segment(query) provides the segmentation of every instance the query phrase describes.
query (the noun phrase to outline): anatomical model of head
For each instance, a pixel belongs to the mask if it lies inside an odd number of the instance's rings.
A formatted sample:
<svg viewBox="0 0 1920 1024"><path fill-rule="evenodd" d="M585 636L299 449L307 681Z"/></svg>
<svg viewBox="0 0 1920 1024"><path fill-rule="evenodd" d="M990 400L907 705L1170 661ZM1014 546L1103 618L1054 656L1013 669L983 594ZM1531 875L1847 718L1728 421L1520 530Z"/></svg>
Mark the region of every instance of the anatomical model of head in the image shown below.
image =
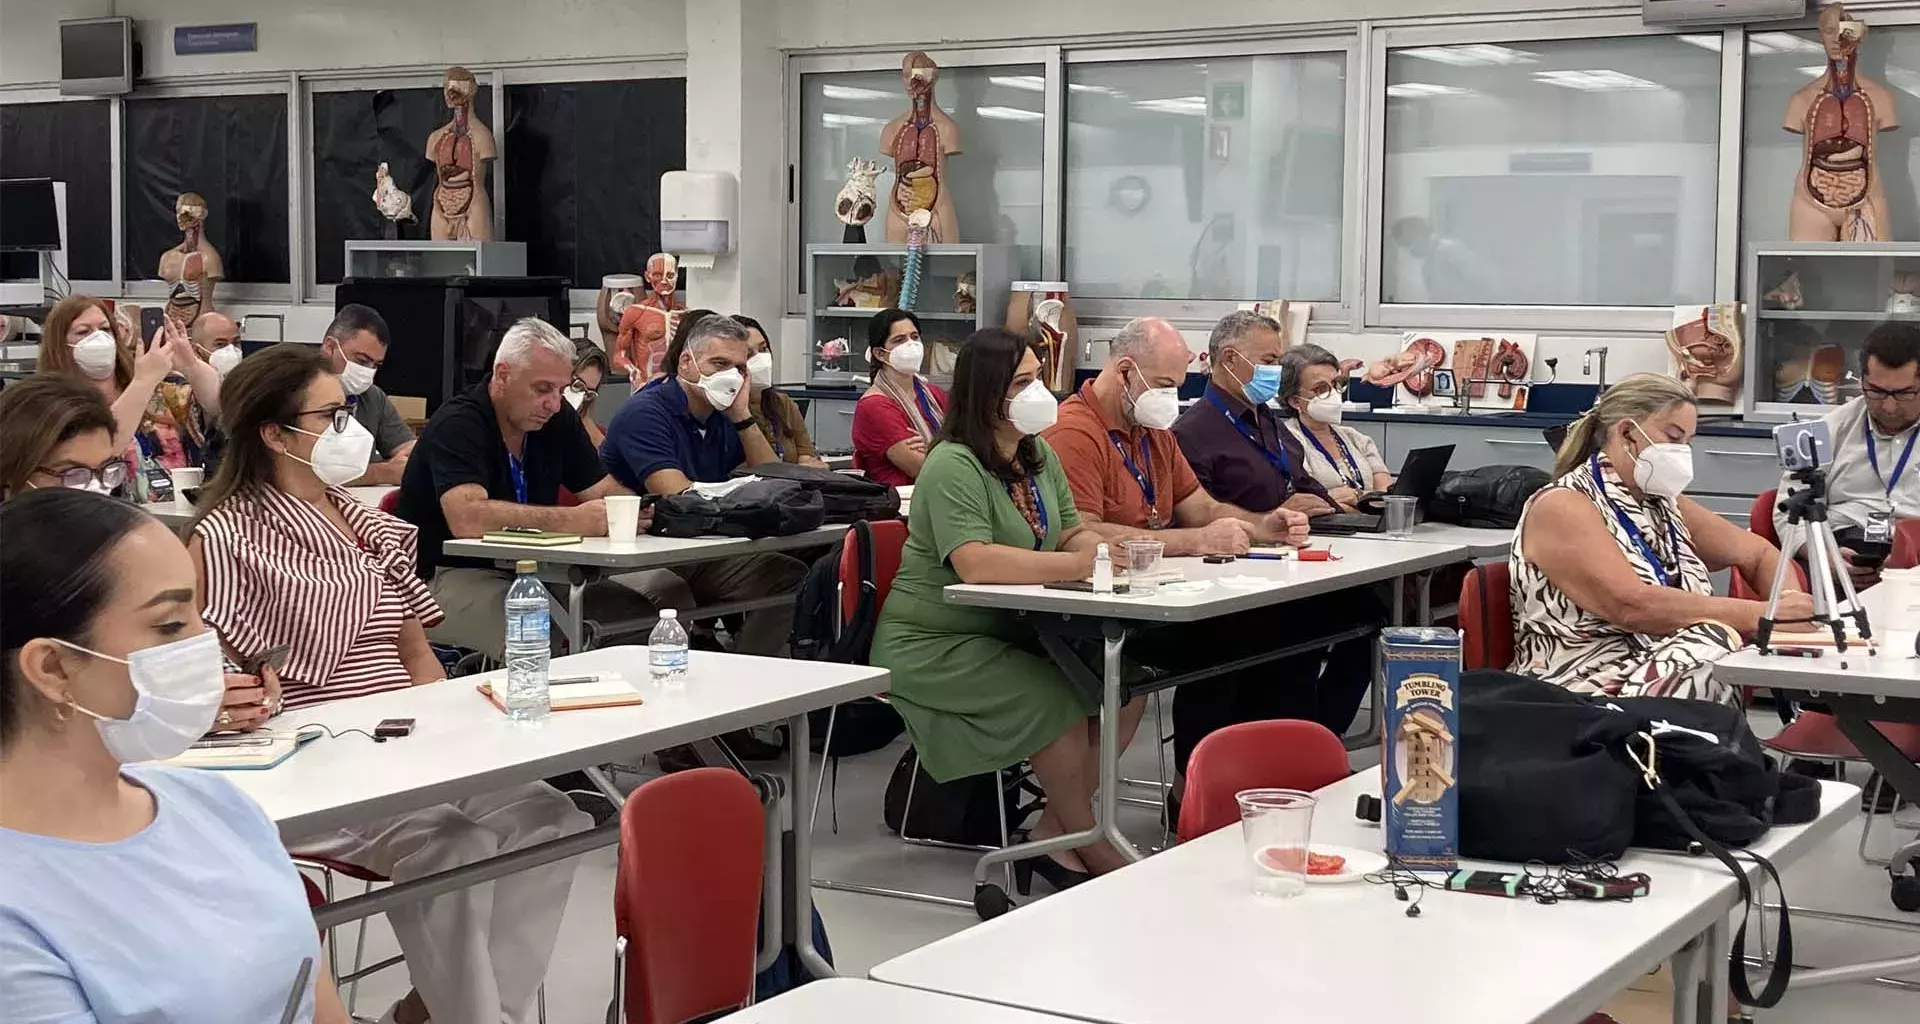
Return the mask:
<svg viewBox="0 0 1920 1024"><path fill-rule="evenodd" d="M962 152L958 127L934 100L939 68L927 54L915 50L902 59L902 82L910 103L909 110L886 125L881 132L882 155L892 164L895 178L887 206L886 240L897 243L907 241L908 217L917 210L928 210L932 218L927 242L959 242L954 206L947 176L949 156Z"/></svg>
<svg viewBox="0 0 1920 1024"><path fill-rule="evenodd" d="M1795 183L1789 219L1789 238L1798 241L1888 241L1885 192L1876 163L1877 133L1899 127L1894 98L1884 86L1859 74L1857 51L1867 32L1865 24L1849 19L1842 5L1834 4L1822 9L1818 25L1827 63L1822 73L1790 98L1782 127L1803 136L1801 165Z"/></svg>
<svg viewBox="0 0 1920 1024"><path fill-rule="evenodd" d="M158 265L158 275L170 285L165 311L167 318L185 328L206 313L213 311L213 291L224 275L220 257L206 237L204 230L209 210L208 202L196 192L182 192L175 201L176 223L182 233L182 241L161 255Z"/></svg>
<svg viewBox="0 0 1920 1024"><path fill-rule="evenodd" d="M437 170L429 235L436 240L490 240L493 236L492 212L486 177L487 164L497 157L497 148L490 130L473 116L472 107L478 91L478 82L471 71L457 65L444 72L443 97L451 113L450 121L429 135L425 152Z"/></svg>

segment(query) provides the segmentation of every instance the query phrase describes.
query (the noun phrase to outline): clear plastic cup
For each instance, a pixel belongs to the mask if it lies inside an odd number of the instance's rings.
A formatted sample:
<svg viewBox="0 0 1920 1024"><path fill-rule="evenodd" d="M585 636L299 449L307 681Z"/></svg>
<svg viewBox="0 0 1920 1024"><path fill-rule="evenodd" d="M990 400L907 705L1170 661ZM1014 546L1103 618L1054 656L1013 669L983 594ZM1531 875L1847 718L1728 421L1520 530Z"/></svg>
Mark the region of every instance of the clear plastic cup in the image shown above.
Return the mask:
<svg viewBox="0 0 1920 1024"><path fill-rule="evenodd" d="M1307 886L1312 814L1317 801L1311 794L1296 790L1276 789L1256 789L1238 792L1235 796L1240 808L1252 890L1255 895L1287 899L1299 895Z"/></svg>
<svg viewBox="0 0 1920 1024"><path fill-rule="evenodd" d="M1159 570L1159 564L1164 552L1164 543L1159 541L1143 540L1131 540L1123 544L1128 564L1129 579L1142 579L1156 574Z"/></svg>
<svg viewBox="0 0 1920 1024"><path fill-rule="evenodd" d="M1407 539L1412 537L1417 520L1418 499L1410 495L1386 495L1384 499L1384 509L1383 524L1385 533L1388 537L1396 539Z"/></svg>

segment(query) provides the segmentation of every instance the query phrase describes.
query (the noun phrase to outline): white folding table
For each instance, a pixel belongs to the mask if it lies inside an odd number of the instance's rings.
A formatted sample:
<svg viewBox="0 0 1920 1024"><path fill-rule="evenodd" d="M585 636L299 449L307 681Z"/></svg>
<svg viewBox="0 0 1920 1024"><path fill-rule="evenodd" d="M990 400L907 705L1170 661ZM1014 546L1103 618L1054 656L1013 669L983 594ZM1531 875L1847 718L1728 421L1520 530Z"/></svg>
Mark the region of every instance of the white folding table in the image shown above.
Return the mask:
<svg viewBox="0 0 1920 1024"><path fill-rule="evenodd" d="M1620 862L1623 871L1646 871L1653 879L1649 897L1622 903L1565 902L1549 906L1526 900L1428 891L1414 919L1385 884L1312 885L1298 898L1279 900L1252 895L1241 829L1228 827L876 966L870 976L880 981L1107 1024L1164 1024L1280 1020L1442 1024L1574 1024L1668 957L1687 972L1675 1000L1676 1024L1725 1020L1726 919L1738 903L1737 886L1718 864L1634 852ZM1354 797L1378 791L1378 773L1368 772L1320 791L1313 832L1315 842L1380 849L1379 828L1353 820ZM1782 858L1806 849L1846 820L1858 789L1830 782L1817 823L1778 831L1761 847ZM1142 937L1151 938L1152 957L1141 958ZM1718 959L1717 984L1704 957Z"/></svg>
<svg viewBox="0 0 1920 1024"><path fill-rule="evenodd" d="M984 1002L860 979L830 978L799 987L719 1019L726 1024L946 1024L1064 1024L1065 1018Z"/></svg>
<svg viewBox="0 0 1920 1024"><path fill-rule="evenodd" d="M1424 522L1415 527L1412 539L1424 543L1457 544L1466 548L1472 559L1491 558L1504 558L1508 556L1515 531L1511 529L1481 528L1431 522Z"/></svg>
<svg viewBox="0 0 1920 1024"><path fill-rule="evenodd" d="M192 506L181 506L172 501L140 505L142 509L176 532L185 526L196 512ZM377 507L386 493L398 490L393 486L374 485L347 488L356 499L370 506Z"/></svg>
<svg viewBox="0 0 1920 1024"><path fill-rule="evenodd" d="M538 562L543 581L567 585L567 600L563 603L554 597L554 617L575 651L583 649L585 589L605 576L748 555L831 545L846 532L846 524L834 524L796 535L753 539L716 537L673 538L643 535L631 540L616 541L603 537L590 537L572 545L536 546L471 539L450 539L441 546L444 556L487 559L510 571L519 559ZM778 595L695 609L682 618L707 617L745 612L792 602L792 595Z"/></svg>
<svg viewBox="0 0 1920 1024"><path fill-rule="evenodd" d="M885 691L887 671L866 666L695 651L683 686L665 690L650 681L645 647L621 646L554 659L553 676L619 673L643 695L642 705L556 712L536 723L514 723L474 689L482 681L504 686L504 672L482 674L290 711L273 724L277 730L318 722L331 730L372 729L384 718L414 718L413 735L379 744L357 734L315 740L271 770L227 772L276 822L290 849L302 839L336 828L460 799L770 722L788 721L794 750L807 750L808 712ZM617 822L600 828L329 905L315 916L325 927L616 843ZM796 827L793 857L782 880L800 935L787 937L816 968L830 974L811 946L810 831ZM790 811L793 794L807 792L810 758L791 756L786 793L777 794Z"/></svg>
<svg viewBox="0 0 1920 1024"><path fill-rule="evenodd" d="M996 863L1066 850L1103 838L1136 860L1139 854L1117 826L1118 717L1125 700L1122 655L1127 637L1143 623L1187 623L1258 609L1419 573L1467 559L1465 547L1371 538L1322 539L1339 560L1316 562L1243 558L1227 564L1209 564L1196 557L1166 559L1162 565L1183 571L1188 581L1209 581L1210 587L1197 594L1170 593L1163 587L1151 595L1116 595L1049 589L1042 586L953 585L943 589L946 602L1027 613L1049 655L1074 684L1100 695L1099 777L1093 829L989 852L976 864L975 909L983 918L1005 911L1008 896L985 880ZM1273 652L1149 683L1152 689L1163 689L1364 635L1371 626L1292 644L1276 620L1276 647ZM1104 641L1103 672L1096 679L1069 647L1071 638L1093 636ZM1253 586L1229 586L1218 581L1231 577L1258 577ZM1397 586L1395 620L1401 619Z"/></svg>

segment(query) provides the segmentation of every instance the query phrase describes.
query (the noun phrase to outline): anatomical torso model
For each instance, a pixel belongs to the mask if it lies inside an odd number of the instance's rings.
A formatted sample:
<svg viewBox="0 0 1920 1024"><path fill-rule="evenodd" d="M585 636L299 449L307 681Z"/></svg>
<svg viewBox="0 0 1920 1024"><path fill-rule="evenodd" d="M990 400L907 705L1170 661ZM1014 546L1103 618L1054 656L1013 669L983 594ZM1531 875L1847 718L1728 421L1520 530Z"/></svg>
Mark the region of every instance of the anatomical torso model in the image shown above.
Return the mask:
<svg viewBox="0 0 1920 1024"><path fill-rule="evenodd" d="M203 233L208 210L206 201L196 193L186 191L176 199L176 221L183 234L182 243L160 255L158 275L170 285L165 310L167 318L185 328L201 315L213 311L213 293L223 274L221 259Z"/></svg>
<svg viewBox="0 0 1920 1024"><path fill-rule="evenodd" d="M631 382L637 385L660 374L660 361L677 324L678 315L685 308L677 301L678 273L677 259L671 254L659 253L649 257L644 274L648 289L644 296L628 304L620 315L618 334L614 351L616 370L627 374Z"/></svg>
<svg viewBox="0 0 1920 1024"><path fill-rule="evenodd" d="M472 116L472 104L477 93L477 80L466 68L454 67L446 71L443 90L445 101L452 113L452 119L427 137L426 156L435 165L436 176L429 236L436 240L490 240L493 236L491 205L487 187L486 165L497 156L495 140L489 129Z"/></svg>
<svg viewBox="0 0 1920 1024"><path fill-rule="evenodd" d="M1848 19L1842 5L1835 4L1823 9L1819 17L1820 37L1828 59L1824 72L1790 98L1783 127L1804 136L1800 171L1796 179L1789 221L1789 239L1797 241L1889 241L1885 191L1875 162L1876 134L1899 127L1893 95L1883 86L1858 74L1857 50L1866 33L1866 25Z"/></svg>
<svg viewBox="0 0 1920 1024"><path fill-rule="evenodd" d="M928 210L931 220L926 230L927 243L950 243L959 241L955 210L948 178L947 157L961 152L961 139L955 122L935 104L934 87L939 73L936 64L924 53L917 51L908 54L902 64L902 78L911 102L910 110L885 126L881 133L882 156L893 165L895 180L886 208L886 239L897 244L908 240L909 216L917 210Z"/></svg>

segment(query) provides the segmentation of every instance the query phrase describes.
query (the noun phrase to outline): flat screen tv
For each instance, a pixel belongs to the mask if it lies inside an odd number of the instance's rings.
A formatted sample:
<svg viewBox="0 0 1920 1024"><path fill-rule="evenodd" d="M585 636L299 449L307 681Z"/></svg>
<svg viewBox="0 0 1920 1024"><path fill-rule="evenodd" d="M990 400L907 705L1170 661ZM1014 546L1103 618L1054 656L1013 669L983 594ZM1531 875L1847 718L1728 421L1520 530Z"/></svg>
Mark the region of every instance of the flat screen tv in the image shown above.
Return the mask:
<svg viewBox="0 0 1920 1024"><path fill-rule="evenodd" d="M90 19L61 21L59 25L61 64L60 93L70 95L104 96L132 92L135 75L135 48L132 19L125 17L106 17Z"/></svg>
<svg viewBox="0 0 1920 1024"><path fill-rule="evenodd" d="M33 179L0 179L0 251L58 251L62 246L57 205L53 183L49 178Z"/></svg>

